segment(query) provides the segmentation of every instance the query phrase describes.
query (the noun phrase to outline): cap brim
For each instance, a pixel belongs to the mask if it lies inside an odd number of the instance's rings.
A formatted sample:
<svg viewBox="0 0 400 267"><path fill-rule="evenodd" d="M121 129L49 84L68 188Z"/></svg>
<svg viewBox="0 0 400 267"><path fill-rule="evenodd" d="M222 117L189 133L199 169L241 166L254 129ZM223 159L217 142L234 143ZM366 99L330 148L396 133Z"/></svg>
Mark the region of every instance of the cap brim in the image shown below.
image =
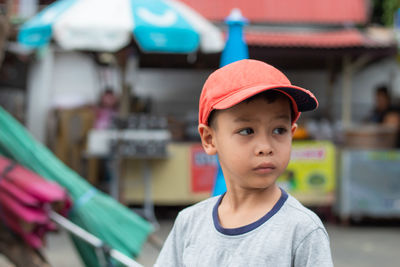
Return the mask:
<svg viewBox="0 0 400 267"><path fill-rule="evenodd" d="M296 115L295 121L299 118L300 112L313 110L318 107L318 102L315 96L309 91L303 88L297 86L291 85L256 85L248 88L239 90L234 93L229 95L220 101L214 104L212 108L215 109L226 109L231 107L255 95L268 90L274 90L282 92L290 98L293 105L294 111Z"/></svg>

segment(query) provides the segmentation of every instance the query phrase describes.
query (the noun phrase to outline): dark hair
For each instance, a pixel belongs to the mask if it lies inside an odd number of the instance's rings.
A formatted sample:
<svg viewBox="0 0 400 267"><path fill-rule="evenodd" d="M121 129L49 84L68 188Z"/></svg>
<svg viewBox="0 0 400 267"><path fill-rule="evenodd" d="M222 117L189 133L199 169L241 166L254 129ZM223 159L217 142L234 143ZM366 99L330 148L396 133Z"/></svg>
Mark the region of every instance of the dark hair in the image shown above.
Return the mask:
<svg viewBox="0 0 400 267"><path fill-rule="evenodd" d="M385 85L381 85L376 88L376 92L377 94L379 93L383 94L388 98L390 98L390 93L388 87Z"/></svg>
<svg viewBox="0 0 400 267"><path fill-rule="evenodd" d="M280 92L276 90L267 90L255 95L248 98L241 102L242 103L248 103L260 98L264 99L265 100L269 103L271 103L275 102L277 98L284 97L289 101L291 113L291 119L294 119L295 116L291 101L290 100L287 96ZM208 117L207 123L208 122L209 127L215 128L215 116L218 111L219 110L213 109Z"/></svg>

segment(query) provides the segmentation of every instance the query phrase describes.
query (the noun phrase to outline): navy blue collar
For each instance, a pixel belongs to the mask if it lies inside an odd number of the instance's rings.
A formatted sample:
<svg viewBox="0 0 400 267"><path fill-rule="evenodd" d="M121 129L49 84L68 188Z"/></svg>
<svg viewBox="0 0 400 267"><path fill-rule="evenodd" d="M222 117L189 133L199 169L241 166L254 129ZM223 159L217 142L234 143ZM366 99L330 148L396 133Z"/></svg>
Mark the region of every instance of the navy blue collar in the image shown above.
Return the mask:
<svg viewBox="0 0 400 267"><path fill-rule="evenodd" d="M268 220L275 214L278 212L288 198L288 194L282 189L281 190L281 196L277 202L272 209L261 218L254 222L250 224L241 227L235 228L223 228L220 224L218 216L218 207L220 204L225 194L221 195L221 196L218 200L213 209L213 220L215 228L221 233L227 235L239 235L244 234L255 229L264 223Z"/></svg>

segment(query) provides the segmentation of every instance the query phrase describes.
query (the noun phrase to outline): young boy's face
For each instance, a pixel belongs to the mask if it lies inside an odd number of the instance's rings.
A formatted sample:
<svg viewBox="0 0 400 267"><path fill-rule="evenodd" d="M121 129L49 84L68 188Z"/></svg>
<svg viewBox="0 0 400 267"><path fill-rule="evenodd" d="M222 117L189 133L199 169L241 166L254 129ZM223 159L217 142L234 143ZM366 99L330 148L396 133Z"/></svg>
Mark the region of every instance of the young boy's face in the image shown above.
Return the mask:
<svg viewBox="0 0 400 267"><path fill-rule="evenodd" d="M199 128L204 148L208 154L218 154L219 159L228 187L233 186L238 186L245 189L266 189L273 185L278 177L282 174L287 166L290 159L292 136L297 126L291 124L291 112L289 99L284 96L281 96L270 102L260 97L248 102L243 102L231 108L224 110L219 110L216 114L213 128L201 124Z"/></svg>

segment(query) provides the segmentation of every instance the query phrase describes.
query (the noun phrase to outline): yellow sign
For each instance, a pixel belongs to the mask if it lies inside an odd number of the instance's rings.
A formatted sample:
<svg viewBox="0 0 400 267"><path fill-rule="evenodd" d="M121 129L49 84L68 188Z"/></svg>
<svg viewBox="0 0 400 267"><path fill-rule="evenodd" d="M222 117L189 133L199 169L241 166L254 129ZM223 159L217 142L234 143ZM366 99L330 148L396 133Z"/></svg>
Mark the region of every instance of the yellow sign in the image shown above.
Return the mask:
<svg viewBox="0 0 400 267"><path fill-rule="evenodd" d="M321 194L334 192L335 188L335 147L330 141L295 141L292 148L291 160L286 171L278 180L278 185L290 193L296 193L305 194L314 193Z"/></svg>

